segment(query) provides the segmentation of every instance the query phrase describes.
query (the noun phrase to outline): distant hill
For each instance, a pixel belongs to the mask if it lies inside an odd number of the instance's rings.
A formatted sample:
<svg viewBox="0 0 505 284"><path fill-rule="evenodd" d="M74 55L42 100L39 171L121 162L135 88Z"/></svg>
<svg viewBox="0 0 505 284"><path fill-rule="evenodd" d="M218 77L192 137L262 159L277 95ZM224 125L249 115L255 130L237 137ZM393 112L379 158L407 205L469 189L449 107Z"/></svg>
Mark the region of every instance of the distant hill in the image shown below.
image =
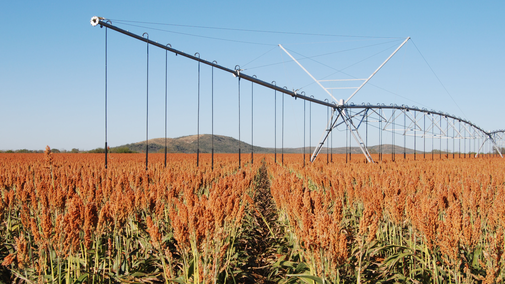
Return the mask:
<svg viewBox="0 0 505 284"><path fill-rule="evenodd" d="M177 138L167 138L167 151L170 153L196 153L198 148L198 135L191 135ZM236 139L231 137L219 135L214 135L214 153L238 153L239 144L243 152L250 151L251 145L244 142L240 142ZM207 134L200 135L199 144L200 153L212 153L212 135ZM165 144L165 138L148 139L148 144L149 152L164 152ZM146 146L145 141L123 145L133 151L138 152L145 152ZM254 146L254 151L260 153L273 153L274 149L265 148Z"/></svg>
<svg viewBox="0 0 505 284"><path fill-rule="evenodd" d="M242 141L240 142L236 139L231 137L219 135L214 135L214 153L238 153L239 145L242 153L247 153L251 151L251 145ZM177 138L167 138L167 151L170 153L196 153L198 148L197 135L190 135ZM199 143L200 153L212 153L212 135L208 134L201 134ZM148 140L149 153L164 152L165 146L165 138L156 138ZM126 147L132 151L145 153L146 147L145 141L123 145L118 147ZM276 149L254 146L254 153L274 153ZM303 153L303 147L297 148L284 148L284 153ZM393 147L390 143L382 146L382 153L387 154L392 152ZM346 154L346 147L332 148L332 152L336 154ZM372 154L379 153L379 145L368 148ZM405 148L399 146L394 146L395 153L403 153ZM351 147L351 153L356 154L362 153L359 147ZM316 147L306 147L305 153L312 153ZM408 154L413 154L415 150L407 148L404 151ZM321 151L321 154L326 153L330 150L324 147ZM277 152L281 153L281 148L277 148ZM423 153L418 150L417 153Z"/></svg>

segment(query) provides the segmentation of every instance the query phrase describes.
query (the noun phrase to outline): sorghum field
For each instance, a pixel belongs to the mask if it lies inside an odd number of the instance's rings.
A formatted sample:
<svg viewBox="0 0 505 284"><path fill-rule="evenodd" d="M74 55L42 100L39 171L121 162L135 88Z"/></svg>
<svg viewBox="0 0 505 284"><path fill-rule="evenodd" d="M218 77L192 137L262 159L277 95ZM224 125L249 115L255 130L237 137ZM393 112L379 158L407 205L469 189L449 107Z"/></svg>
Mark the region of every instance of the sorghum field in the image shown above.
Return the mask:
<svg viewBox="0 0 505 284"><path fill-rule="evenodd" d="M277 164L273 155L254 155L254 163L250 163L250 155L242 155L242 164L239 168L237 154L217 154L212 170L209 155L201 155L200 167L196 167L196 155L171 154L165 169L163 154L152 154L147 172L143 154L110 154L108 170L104 168L104 154L52 154L48 146L45 154L0 154L0 281L8 283L467 283L502 283L505 276L504 260L505 194L505 160L498 157L463 158L448 156L422 159L397 155L395 163L391 159L369 165L355 155L348 164L344 155L334 155L330 164L323 155L315 163L303 165L302 155L277 155Z"/></svg>

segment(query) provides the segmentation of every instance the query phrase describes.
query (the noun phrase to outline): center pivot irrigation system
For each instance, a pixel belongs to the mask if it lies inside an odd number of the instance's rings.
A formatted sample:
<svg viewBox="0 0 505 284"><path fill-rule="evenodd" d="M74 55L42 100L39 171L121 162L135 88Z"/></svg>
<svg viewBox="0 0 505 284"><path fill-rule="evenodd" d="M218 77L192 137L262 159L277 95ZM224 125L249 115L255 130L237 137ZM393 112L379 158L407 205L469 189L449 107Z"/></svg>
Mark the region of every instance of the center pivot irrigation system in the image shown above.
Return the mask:
<svg viewBox="0 0 505 284"><path fill-rule="evenodd" d="M410 38L405 39L402 43L369 77L364 79L318 80L279 43L279 47L309 75L334 101L319 100L302 92L287 89L243 73L238 65L231 69L220 65L215 61L211 62L200 58L199 54L191 55L173 48L170 44L164 45L149 39L148 34L138 35L112 25L111 21L104 18L93 16L90 21L92 26L106 27L106 38L108 28L133 38L147 43L147 54L149 54L149 45L154 46L212 67L230 73L237 78L246 80L292 97L327 107L327 124L319 142L313 152L310 161L313 162L331 137L332 131L341 125L346 128L346 144L351 142L351 137L356 142L367 161L373 163L374 161L368 147L369 123L379 130L378 136L379 142L378 159L382 161L383 143L383 131L390 132L392 144L391 151L394 161L395 153L395 137L398 133L403 136L404 157L408 137L412 137L414 148L414 160L416 156L418 139L422 140L422 149L418 149L426 158L426 143L431 141L431 155L434 155L435 138L439 140L440 150L442 156L442 140L446 141L447 156L449 156L450 141L452 141L452 155L466 155L474 152L476 158L484 147L493 148L502 157L499 145L505 142L505 130L486 131L467 120L442 112L423 108L411 107L405 105L365 104L356 105L350 101L372 78L407 42ZM326 88L323 84L329 81L357 81L362 83L356 87L344 87L356 89L346 100L335 98L329 90L339 88ZM107 168L107 123L106 121L105 156L105 163ZM365 139L360 135L359 128L365 131ZM148 165L147 146L146 146L146 170ZM106 87L105 94L107 97L107 71L106 74ZM166 163L166 146L165 148L165 165ZM106 69L107 67L107 52L106 54ZM239 141L240 139L240 125L239 127ZM239 150L239 164L240 162L240 148ZM148 137L146 129L146 142ZM105 45L107 51L107 39ZM148 125L146 117L146 128ZM463 150L461 146L463 141Z"/></svg>

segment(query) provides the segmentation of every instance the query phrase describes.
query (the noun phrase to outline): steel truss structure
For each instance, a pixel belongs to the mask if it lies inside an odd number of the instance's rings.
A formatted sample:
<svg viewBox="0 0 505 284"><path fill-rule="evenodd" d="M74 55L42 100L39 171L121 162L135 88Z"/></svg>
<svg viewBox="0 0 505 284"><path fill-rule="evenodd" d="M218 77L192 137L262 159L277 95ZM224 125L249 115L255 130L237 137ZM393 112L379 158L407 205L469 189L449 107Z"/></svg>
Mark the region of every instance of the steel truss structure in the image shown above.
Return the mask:
<svg viewBox="0 0 505 284"><path fill-rule="evenodd" d="M358 129L366 128L367 137L369 124L378 129L380 136L384 130L395 136L400 134L404 139L403 147L406 147L406 139L411 136L414 141L414 152L421 153L426 153L426 139L434 139L440 139L440 147L445 146L447 155L452 145L452 154L473 152L477 158L486 143L490 143L502 158L500 146L505 143L505 130L488 132L468 121L443 112L406 106L388 105L380 104L376 105L366 104L356 105L352 103L340 106L336 105L332 108L332 113L324 133L311 158L313 162L321 151L326 141L333 130L339 126L344 125L358 144L367 161L374 162L368 150L368 146L362 138ZM416 149L417 139L422 139L423 149ZM442 146L442 139L446 142ZM471 141L474 145L472 149Z"/></svg>
<svg viewBox="0 0 505 284"><path fill-rule="evenodd" d="M316 147L310 159L312 163L321 151L333 130L340 126L345 126L346 131L350 133L368 162L374 162L368 148L368 129L369 125L378 129L381 143L384 131L391 133L393 147L396 134L404 137L404 149L407 137L414 137L414 152L417 153L416 144L417 139L423 139L423 150L418 153L425 153L426 139L432 139L432 146L434 138L440 140L440 151L442 146L442 140L446 140L447 154L452 140L452 154L473 152L478 157L486 143L490 143L497 153L502 157L500 146L505 143L505 130L486 131L467 120L445 113L438 111L415 107L379 104L375 105L367 104L356 105L348 102L391 58L410 38L406 39L375 71L372 75L365 79L352 79L363 82L352 94L347 100L337 100L321 83L328 80L317 80L286 50L280 44L279 46L328 94L336 101L319 100L296 91L287 89L243 73L238 65L231 69L200 58L199 54L191 55L173 48L170 44L162 45L146 37L135 34L115 26L107 19L94 16L90 21L92 26L106 27L151 45L213 67L232 74L239 79L244 79L251 82L288 95L296 99L300 99L328 107L332 112L319 143ZM359 131L365 127L365 141ZM473 140L474 147L472 152L470 147ZM456 152L456 141L458 141L458 151ZM480 146L476 149L476 143ZM463 149L460 148L463 142Z"/></svg>

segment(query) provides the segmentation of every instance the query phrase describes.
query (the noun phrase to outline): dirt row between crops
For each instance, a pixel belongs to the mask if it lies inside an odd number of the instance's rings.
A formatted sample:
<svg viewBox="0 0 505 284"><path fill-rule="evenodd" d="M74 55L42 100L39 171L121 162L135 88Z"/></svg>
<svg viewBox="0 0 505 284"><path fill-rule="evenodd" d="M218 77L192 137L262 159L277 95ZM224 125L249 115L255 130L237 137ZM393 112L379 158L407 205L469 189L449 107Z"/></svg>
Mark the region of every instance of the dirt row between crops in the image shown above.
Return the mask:
<svg viewBox="0 0 505 284"><path fill-rule="evenodd" d="M287 251L287 245L284 236L284 229L278 221L278 217L277 210L270 191L270 181L267 166L263 162L254 181L254 188L252 197L254 204L248 208L247 216L244 221L244 235L239 250L243 252L245 261L241 268L243 272L240 278L240 283L278 283L285 275L285 270L275 264L278 260L278 256Z"/></svg>

